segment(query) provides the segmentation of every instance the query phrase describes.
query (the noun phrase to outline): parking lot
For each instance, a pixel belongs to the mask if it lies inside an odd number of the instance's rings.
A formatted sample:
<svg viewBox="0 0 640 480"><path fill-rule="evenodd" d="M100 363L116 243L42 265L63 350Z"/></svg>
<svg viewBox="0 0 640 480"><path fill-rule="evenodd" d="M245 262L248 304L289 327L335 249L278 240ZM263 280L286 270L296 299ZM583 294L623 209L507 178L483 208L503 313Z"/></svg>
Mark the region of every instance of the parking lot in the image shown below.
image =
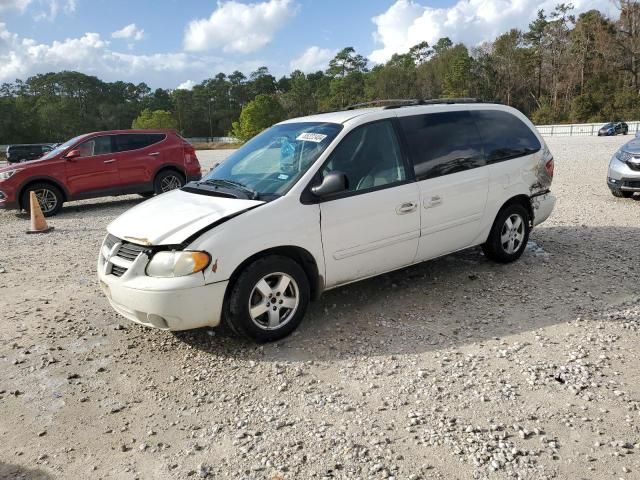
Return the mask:
<svg viewBox="0 0 640 480"><path fill-rule="evenodd" d="M25 235L29 217L12 211L0 212L0 478L56 479L79 478L128 479L240 478L255 479L367 478L426 479L509 478L640 479L640 378L638 346L640 339L640 199L616 199L605 184L608 159L629 137L556 137L547 140L556 162L553 190L559 199L551 218L531 233L530 245L520 261L505 266L486 261L479 247L332 291L312 305L300 329L284 341L258 346L221 331L204 330L177 334L146 329L115 315L99 289L95 272L98 250L110 220L144 199L133 195L71 203L48 222L56 229L47 235ZM230 151L198 152L203 165L209 167Z"/></svg>

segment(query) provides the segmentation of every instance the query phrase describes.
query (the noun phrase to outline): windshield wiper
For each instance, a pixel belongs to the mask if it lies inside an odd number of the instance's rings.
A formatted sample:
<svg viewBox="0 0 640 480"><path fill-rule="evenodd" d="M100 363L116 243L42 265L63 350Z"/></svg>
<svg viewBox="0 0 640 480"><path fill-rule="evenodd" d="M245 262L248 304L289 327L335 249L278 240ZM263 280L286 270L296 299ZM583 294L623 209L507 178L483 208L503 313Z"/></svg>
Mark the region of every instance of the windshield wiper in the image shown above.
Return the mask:
<svg viewBox="0 0 640 480"><path fill-rule="evenodd" d="M259 197L259 193L256 191L246 186L239 182L234 181L225 179L208 179L201 182L209 185L218 186L224 186L233 188L245 192L249 198L254 200Z"/></svg>

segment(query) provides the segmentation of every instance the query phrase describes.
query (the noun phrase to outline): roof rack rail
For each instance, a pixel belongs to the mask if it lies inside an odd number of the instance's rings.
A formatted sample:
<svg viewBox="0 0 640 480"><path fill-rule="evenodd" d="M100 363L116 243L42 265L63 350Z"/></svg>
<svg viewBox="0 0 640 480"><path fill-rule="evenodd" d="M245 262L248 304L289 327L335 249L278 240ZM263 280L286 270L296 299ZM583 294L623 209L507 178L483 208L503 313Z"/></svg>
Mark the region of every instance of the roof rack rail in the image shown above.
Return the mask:
<svg viewBox="0 0 640 480"><path fill-rule="evenodd" d="M409 105L416 104L422 100L416 99L384 99L382 100L377 100L366 102L359 103L350 105L345 108L345 110L356 110L354 109L370 106L381 106L385 104L391 104L384 108L399 106Z"/></svg>
<svg viewBox="0 0 640 480"><path fill-rule="evenodd" d="M410 106L446 104L482 103L484 101L478 98L464 97L458 98L449 98L423 99L391 99L377 100L349 105L345 110L354 110L360 108L366 107L381 106L385 109L395 109Z"/></svg>
<svg viewBox="0 0 640 480"><path fill-rule="evenodd" d="M458 98L441 98L433 99L421 100L419 104L421 105L442 104L470 103L482 103L483 101L482 99L470 97L462 97Z"/></svg>

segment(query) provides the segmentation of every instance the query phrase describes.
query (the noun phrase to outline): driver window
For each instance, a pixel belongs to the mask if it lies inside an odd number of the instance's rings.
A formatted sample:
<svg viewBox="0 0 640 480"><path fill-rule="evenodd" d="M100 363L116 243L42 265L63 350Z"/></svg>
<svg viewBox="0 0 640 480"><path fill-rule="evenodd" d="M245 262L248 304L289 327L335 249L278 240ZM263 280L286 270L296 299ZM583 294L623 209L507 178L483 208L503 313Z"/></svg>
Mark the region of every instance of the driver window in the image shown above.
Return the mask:
<svg viewBox="0 0 640 480"><path fill-rule="evenodd" d="M80 157L88 157L112 153L111 136L99 136L86 141L79 145L77 148L80 152Z"/></svg>
<svg viewBox="0 0 640 480"><path fill-rule="evenodd" d="M407 176L405 167L392 123L386 120L365 125L356 129L347 135L333 151L329 160L323 170L323 176L335 171L343 172L347 178L347 191L363 191L406 180Z"/></svg>

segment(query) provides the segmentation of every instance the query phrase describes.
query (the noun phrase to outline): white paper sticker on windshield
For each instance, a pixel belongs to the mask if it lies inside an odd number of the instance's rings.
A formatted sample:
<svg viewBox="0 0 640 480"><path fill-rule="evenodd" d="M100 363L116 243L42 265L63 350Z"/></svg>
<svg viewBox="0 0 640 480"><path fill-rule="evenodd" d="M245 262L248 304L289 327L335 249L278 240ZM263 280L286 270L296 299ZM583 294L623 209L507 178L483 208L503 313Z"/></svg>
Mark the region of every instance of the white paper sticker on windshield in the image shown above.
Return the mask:
<svg viewBox="0 0 640 480"><path fill-rule="evenodd" d="M281 180L286 180L290 177L288 175L284 174L279 174L277 178Z"/></svg>
<svg viewBox="0 0 640 480"><path fill-rule="evenodd" d="M315 133L306 132L301 134L296 138L296 140L307 141L318 143L322 142L327 136L327 135Z"/></svg>

